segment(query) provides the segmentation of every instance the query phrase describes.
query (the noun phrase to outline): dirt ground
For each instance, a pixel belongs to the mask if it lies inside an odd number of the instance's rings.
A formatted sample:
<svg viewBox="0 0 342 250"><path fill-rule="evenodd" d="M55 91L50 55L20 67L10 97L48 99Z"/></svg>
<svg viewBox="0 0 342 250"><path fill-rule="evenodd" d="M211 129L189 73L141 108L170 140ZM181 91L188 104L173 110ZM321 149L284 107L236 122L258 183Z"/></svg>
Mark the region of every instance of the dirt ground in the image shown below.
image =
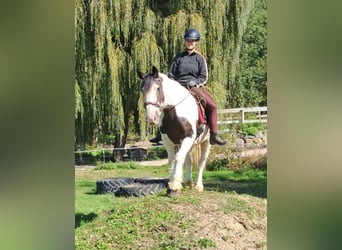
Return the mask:
<svg viewBox="0 0 342 250"><path fill-rule="evenodd" d="M186 213L197 221L196 226L192 227L188 234L190 239L198 239L207 238L215 241L216 246L207 248L205 249L212 249L227 250L231 249L238 250L261 249L267 249L267 200L251 196L243 195L238 195L238 199L242 199L255 211L255 215L249 216L245 213L237 211L230 213L224 213L222 209L229 201L222 199L222 195L213 192L205 194L206 197L202 201L200 208L197 207L191 208L175 204L177 210L186 210Z"/></svg>

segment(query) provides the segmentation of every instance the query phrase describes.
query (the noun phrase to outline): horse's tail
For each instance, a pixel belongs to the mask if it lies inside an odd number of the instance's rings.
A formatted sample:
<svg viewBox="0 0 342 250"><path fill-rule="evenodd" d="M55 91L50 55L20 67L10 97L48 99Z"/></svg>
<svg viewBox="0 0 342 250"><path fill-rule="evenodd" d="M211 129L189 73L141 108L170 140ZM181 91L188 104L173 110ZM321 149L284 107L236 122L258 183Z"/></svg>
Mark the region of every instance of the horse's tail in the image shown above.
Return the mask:
<svg viewBox="0 0 342 250"><path fill-rule="evenodd" d="M196 144L194 145L193 146L191 151L192 165L194 170L198 170L199 165L198 165L201 154L201 149L200 144Z"/></svg>

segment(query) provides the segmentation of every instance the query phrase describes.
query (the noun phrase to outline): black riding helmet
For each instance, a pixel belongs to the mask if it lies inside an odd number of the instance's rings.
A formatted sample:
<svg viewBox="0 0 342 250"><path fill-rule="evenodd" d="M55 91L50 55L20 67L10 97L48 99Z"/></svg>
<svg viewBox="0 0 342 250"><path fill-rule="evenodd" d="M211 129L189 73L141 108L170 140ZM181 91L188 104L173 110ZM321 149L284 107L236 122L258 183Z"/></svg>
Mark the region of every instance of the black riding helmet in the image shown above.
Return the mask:
<svg viewBox="0 0 342 250"><path fill-rule="evenodd" d="M198 30L194 29L189 29L185 31L184 38L185 40L189 39L194 40L200 40L200 34Z"/></svg>

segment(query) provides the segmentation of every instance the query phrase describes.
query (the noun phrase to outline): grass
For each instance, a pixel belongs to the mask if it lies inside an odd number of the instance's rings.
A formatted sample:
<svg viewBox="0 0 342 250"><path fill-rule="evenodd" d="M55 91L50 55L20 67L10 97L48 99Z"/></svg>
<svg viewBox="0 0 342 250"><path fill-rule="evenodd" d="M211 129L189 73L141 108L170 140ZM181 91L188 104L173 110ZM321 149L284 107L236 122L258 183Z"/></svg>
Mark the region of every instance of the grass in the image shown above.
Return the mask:
<svg viewBox="0 0 342 250"><path fill-rule="evenodd" d="M132 162L127 162L109 163L101 163L97 164L96 168L94 169L99 170L107 170L124 169L136 169L140 168L140 166L137 162L131 161Z"/></svg>
<svg viewBox="0 0 342 250"><path fill-rule="evenodd" d="M99 199L94 203L92 202L96 200L85 200L75 209L82 212L76 212L76 249L129 249L135 247L144 242L144 244L153 245L158 249L179 249L177 247L185 242L187 238L178 237L175 241L174 236L175 229L179 230L183 232L193 225L194 221L183 212L178 212L167 209L171 200L167 197L162 195L150 196L139 198L119 198L112 195L105 195L97 196L93 195ZM184 204L194 202L190 199L184 197L177 201ZM94 213L89 211L89 205L93 209Z"/></svg>
<svg viewBox="0 0 342 250"><path fill-rule="evenodd" d="M110 167L103 165L94 170L76 171L75 186L75 243L76 249L202 249L217 247L216 240L207 236L194 238L197 230L195 216L189 216L190 212L200 211L209 198L221 205L219 210L226 214L242 213L249 217L258 216L258 211L237 194L242 193L247 196L266 197L266 171L258 169L246 169L242 171L225 170L215 171L204 171L204 180L205 192L199 194L187 188L183 189L181 197L167 197L165 190L156 195L137 198L133 197L128 198L111 195L95 195L96 180L103 178L118 177L163 177L168 176L168 166L154 167L137 167L132 163L121 165L117 164ZM228 235L222 238L228 241Z"/></svg>

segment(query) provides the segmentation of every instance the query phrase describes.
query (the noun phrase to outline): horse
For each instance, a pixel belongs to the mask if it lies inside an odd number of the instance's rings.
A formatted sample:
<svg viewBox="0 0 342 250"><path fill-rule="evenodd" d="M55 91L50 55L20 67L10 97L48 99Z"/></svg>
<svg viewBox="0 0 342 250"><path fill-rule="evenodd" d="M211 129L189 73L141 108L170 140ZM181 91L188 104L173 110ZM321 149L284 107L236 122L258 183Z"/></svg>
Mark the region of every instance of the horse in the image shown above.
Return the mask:
<svg viewBox="0 0 342 250"><path fill-rule="evenodd" d="M151 73L144 73L137 71L139 78L143 80L141 89L143 96L144 105L146 112L146 120L148 123L158 125L161 135L163 143L166 148L168 154L169 172L170 173L167 191L167 195L178 195L182 191L183 165L185 163L187 171L186 176L186 184L192 187L192 165L198 165L198 176L194 189L199 192L203 192L203 186L202 177L211 147L209 140L210 137L209 128L206 124L201 124L200 135L197 130L199 117L196 99L192 96L189 90L184 87L178 82L170 78L165 74L158 72L157 68L153 65Z"/></svg>

